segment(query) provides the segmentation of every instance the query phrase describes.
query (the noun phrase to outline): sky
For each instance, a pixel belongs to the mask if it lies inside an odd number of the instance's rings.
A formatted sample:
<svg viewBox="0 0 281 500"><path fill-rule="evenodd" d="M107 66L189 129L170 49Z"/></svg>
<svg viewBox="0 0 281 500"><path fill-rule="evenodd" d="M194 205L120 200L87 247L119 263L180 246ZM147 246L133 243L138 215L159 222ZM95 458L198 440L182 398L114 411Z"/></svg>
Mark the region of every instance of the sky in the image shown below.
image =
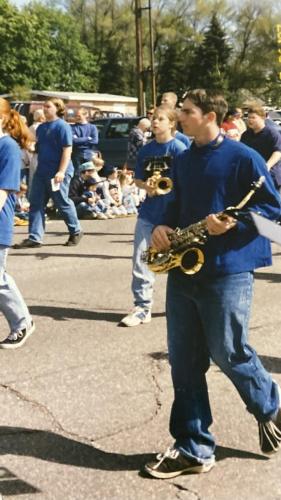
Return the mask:
<svg viewBox="0 0 281 500"><path fill-rule="evenodd" d="M30 1L28 0L11 0L12 3L18 7L20 7L28 3Z"/></svg>

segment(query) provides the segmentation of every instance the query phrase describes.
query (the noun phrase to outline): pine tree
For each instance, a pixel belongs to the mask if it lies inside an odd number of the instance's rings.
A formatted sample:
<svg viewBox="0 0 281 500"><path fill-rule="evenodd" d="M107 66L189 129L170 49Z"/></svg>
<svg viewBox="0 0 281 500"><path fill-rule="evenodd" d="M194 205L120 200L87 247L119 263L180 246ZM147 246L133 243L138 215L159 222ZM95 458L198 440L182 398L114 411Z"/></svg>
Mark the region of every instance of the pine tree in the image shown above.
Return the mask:
<svg viewBox="0 0 281 500"><path fill-rule="evenodd" d="M216 14L213 14L210 24L205 34L202 42L195 51L192 69L192 86L206 88L210 90L226 90L228 86L228 70L227 65L231 50L226 41L226 36L217 18Z"/></svg>

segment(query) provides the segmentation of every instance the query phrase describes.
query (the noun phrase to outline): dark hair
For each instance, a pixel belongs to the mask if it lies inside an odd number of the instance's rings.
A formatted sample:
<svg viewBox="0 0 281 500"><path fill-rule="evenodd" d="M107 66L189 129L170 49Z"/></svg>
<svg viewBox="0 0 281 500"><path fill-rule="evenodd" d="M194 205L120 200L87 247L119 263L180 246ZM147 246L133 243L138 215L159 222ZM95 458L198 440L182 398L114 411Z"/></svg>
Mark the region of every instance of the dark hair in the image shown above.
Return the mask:
<svg viewBox="0 0 281 500"><path fill-rule="evenodd" d="M220 126L228 109L228 106L226 101L222 95L218 93L210 91L210 92L203 89L194 89L196 90L187 91L184 95L183 100L188 99L196 106L202 110L203 114L206 114L212 111L216 113L216 120L218 125Z"/></svg>

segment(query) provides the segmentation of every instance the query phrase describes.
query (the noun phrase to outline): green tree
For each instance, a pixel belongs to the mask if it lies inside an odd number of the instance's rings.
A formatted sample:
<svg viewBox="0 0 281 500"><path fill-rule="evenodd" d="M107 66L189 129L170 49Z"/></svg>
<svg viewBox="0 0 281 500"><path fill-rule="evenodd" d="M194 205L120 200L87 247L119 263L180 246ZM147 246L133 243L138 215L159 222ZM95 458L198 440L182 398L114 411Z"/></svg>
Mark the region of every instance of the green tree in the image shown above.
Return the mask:
<svg viewBox="0 0 281 500"><path fill-rule="evenodd" d="M72 16L60 10L34 3L24 8L20 11L11 5L5 0L0 0L0 45L1 49L0 70L0 92L6 92L18 85L33 89L56 88L62 90L78 90L94 91L97 86L97 66L94 56L80 41L80 32Z"/></svg>
<svg viewBox="0 0 281 500"><path fill-rule="evenodd" d="M228 83L228 63L231 49L226 40L226 36L217 18L216 14L213 14L210 24L206 32L205 32L203 40L195 50L192 67L191 82L190 80L191 86L212 89L227 89Z"/></svg>

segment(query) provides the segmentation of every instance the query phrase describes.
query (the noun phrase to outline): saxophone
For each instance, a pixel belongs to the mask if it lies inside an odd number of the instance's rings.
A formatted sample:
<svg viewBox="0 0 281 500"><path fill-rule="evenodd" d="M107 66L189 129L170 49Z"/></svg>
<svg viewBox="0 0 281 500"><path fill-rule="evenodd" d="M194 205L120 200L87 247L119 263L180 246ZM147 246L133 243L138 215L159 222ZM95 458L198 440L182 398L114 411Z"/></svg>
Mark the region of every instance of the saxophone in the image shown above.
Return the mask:
<svg viewBox="0 0 281 500"><path fill-rule="evenodd" d="M192 275L201 270L205 260L202 248L206 242L209 236L207 229L206 218L196 223L190 225L185 229L176 228L174 232L167 235L172 245L165 251L157 251L154 247L149 247L147 251L143 252L142 257L142 261L146 263L151 271L157 273L164 273L175 267L179 267L186 275ZM241 201L237 206L228 208L216 215L221 221L227 216L239 217L239 212L262 185L266 179L262 175L257 181L253 183L252 188L246 196Z"/></svg>

